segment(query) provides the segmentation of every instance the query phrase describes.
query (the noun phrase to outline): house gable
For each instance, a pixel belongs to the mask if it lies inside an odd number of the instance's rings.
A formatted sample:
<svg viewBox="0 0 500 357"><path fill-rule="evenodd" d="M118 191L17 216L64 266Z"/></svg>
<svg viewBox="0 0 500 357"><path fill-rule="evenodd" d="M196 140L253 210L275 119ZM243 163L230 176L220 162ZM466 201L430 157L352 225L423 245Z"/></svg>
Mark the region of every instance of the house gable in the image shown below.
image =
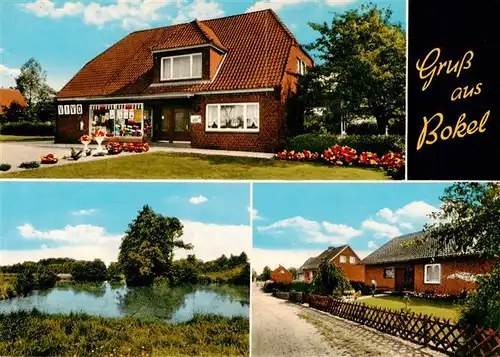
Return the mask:
<svg viewBox="0 0 500 357"><path fill-rule="evenodd" d="M271 280L275 281L276 282L292 282L293 278L292 274L285 268L283 266L279 265L279 267L273 271L271 273Z"/></svg>
<svg viewBox="0 0 500 357"><path fill-rule="evenodd" d="M3 114L3 107L10 107L10 105L14 102L22 106L26 106L27 105L25 99L19 90L15 89L6 89L0 88L0 114Z"/></svg>

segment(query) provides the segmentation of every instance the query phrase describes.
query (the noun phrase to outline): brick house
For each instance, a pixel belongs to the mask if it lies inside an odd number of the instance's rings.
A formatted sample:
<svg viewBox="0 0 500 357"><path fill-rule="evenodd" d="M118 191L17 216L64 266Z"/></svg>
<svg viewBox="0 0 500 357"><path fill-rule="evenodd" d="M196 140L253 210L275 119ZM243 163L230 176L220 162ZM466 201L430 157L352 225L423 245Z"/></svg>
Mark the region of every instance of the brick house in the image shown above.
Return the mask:
<svg viewBox="0 0 500 357"><path fill-rule="evenodd" d="M279 267L273 271L271 273L271 280L275 282L282 282L291 283L293 280L293 276L287 269L280 265L279 266Z"/></svg>
<svg viewBox="0 0 500 357"><path fill-rule="evenodd" d="M356 254L349 245L345 245L337 247L330 247L315 258L310 258L298 269L303 272L303 281L311 283L320 264L323 259L329 259L335 264L343 270L347 278L351 281L364 281L364 267L361 263L361 259Z"/></svg>
<svg viewBox="0 0 500 357"><path fill-rule="evenodd" d="M198 21L131 33L86 64L57 94L58 114L55 142L77 142L80 136L102 129L108 139L131 142L137 141L186 142L195 148L273 152L286 139L285 102L295 90L300 75L313 65L313 61L272 9L203 21Z"/></svg>
<svg viewBox="0 0 500 357"><path fill-rule="evenodd" d="M23 96L19 90L15 89L10 89L0 88L0 115L4 114L3 113L3 107L10 107L11 104L15 102L21 106L25 107L27 104L24 97Z"/></svg>
<svg viewBox="0 0 500 357"><path fill-rule="evenodd" d="M440 295L457 295L466 290L475 289L475 278L479 275L491 272L496 264L496 260L480 259L476 254L458 254L451 243L443 249L439 248L437 241L429 239L422 240L424 236L422 232L418 232L394 238L362 260L365 265L365 284L369 286L375 281L379 290L402 291L408 291L420 293L432 293Z"/></svg>

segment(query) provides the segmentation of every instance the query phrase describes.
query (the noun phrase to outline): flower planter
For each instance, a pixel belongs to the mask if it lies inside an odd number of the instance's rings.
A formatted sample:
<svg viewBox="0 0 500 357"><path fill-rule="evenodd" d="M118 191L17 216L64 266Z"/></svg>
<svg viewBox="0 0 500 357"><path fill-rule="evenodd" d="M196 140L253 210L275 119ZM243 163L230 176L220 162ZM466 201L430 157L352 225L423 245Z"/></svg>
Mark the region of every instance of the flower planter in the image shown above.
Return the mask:
<svg viewBox="0 0 500 357"><path fill-rule="evenodd" d="M107 151L103 149L102 144L105 138L104 136L97 136L93 139L97 142L98 146L96 150L96 154L104 153Z"/></svg>

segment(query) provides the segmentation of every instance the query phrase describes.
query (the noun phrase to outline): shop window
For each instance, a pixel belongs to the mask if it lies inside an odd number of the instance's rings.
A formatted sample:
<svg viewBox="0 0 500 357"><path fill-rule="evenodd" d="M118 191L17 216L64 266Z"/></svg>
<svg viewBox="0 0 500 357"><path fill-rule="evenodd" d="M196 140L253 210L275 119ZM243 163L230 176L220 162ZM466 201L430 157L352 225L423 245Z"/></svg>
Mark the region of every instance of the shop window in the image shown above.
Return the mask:
<svg viewBox="0 0 500 357"><path fill-rule="evenodd" d="M206 131L244 131L255 132L259 130L259 103L231 103L229 104L209 104L206 108Z"/></svg>
<svg viewBox="0 0 500 357"><path fill-rule="evenodd" d="M118 137L142 137L145 131L151 133L151 120L149 116L149 112L144 112L142 104L109 104L107 105L90 105L90 112L91 123L90 127L91 133L99 131L105 132L107 138Z"/></svg>

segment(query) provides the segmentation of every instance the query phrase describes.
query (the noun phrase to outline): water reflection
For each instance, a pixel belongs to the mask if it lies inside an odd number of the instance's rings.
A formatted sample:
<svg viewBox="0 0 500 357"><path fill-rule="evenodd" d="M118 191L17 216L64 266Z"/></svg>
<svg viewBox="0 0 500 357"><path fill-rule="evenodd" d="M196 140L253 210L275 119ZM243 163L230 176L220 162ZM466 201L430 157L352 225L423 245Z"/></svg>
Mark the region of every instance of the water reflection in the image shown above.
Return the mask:
<svg viewBox="0 0 500 357"><path fill-rule="evenodd" d="M200 285L170 288L164 286L127 288L126 285L105 283L72 284L64 283L44 292L36 292L26 297L3 301L0 301L0 312L7 312L22 309L29 309L36 308L47 313L58 313L81 312L108 317L118 317L129 316L155 318L176 322L189 320L196 313L211 313L226 316L249 316L249 287L226 285Z"/></svg>

